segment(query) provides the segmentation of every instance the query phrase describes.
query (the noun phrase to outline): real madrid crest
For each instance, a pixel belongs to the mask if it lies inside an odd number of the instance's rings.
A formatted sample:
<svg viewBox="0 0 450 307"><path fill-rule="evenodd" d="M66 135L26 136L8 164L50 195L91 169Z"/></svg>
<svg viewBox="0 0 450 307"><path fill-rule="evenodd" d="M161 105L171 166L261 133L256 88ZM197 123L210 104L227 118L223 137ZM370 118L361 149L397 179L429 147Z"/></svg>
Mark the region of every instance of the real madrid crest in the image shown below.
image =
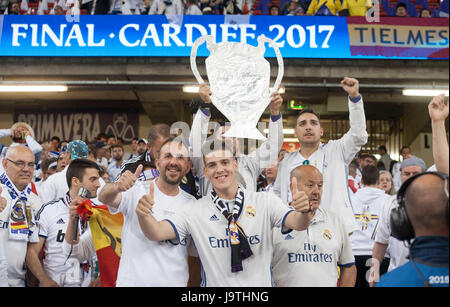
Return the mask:
<svg viewBox="0 0 450 307"><path fill-rule="evenodd" d="M14 205L11 211L11 219L15 222L21 222L25 221L25 216L22 202L21 201L17 201Z"/></svg>
<svg viewBox="0 0 450 307"><path fill-rule="evenodd" d="M326 229L323 232L323 238L327 240L331 240L332 239L332 235L330 230Z"/></svg>
<svg viewBox="0 0 450 307"><path fill-rule="evenodd" d="M247 206L246 209L246 216L251 218L255 217L256 213L256 210L251 206Z"/></svg>

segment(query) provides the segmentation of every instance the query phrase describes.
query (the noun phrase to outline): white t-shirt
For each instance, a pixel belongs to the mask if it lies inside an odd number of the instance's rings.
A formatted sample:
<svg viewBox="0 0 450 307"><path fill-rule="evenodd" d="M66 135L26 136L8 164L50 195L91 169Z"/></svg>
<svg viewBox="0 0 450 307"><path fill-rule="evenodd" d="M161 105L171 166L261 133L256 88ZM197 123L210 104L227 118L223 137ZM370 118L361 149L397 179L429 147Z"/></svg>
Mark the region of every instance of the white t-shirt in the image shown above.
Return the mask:
<svg viewBox="0 0 450 307"><path fill-rule="evenodd" d="M271 193L261 192L253 192L245 189L244 205L238 221L246 235L253 255L242 261L243 271L231 273L231 254L230 241L228 233L228 222L213 202L209 194L200 199L195 201L193 205L179 212L168 220L173 226L178 238L182 238L191 235L197 249L202 265L202 286L228 286L261 287L273 285L271 270L271 265L273 246L272 229L276 227L282 229L287 215L293 210L283 204L279 198Z"/></svg>
<svg viewBox="0 0 450 307"><path fill-rule="evenodd" d="M274 250L272 264L273 275L276 286L281 287L336 287L338 279L338 266L348 267L354 265L354 257L352 251L351 243L341 218L319 207L307 230L301 231L293 231L289 234L283 235L278 231L274 231Z"/></svg>
<svg viewBox="0 0 450 307"><path fill-rule="evenodd" d="M351 235L352 247L355 256L364 255L372 255L372 251L374 243L374 232L381 215L384 204L389 197L383 190L376 188L366 187L359 190L351 196L352 205L356 222L358 227Z"/></svg>
<svg viewBox="0 0 450 307"><path fill-rule="evenodd" d="M390 257L390 262L388 272L404 264L408 261L409 249L404 242L400 241L395 238L391 236L390 216L392 209L397 207L398 205L395 194L387 199L383 206L379 222L377 228L375 236L375 241L384 244L388 244L388 250Z"/></svg>
<svg viewBox="0 0 450 307"><path fill-rule="evenodd" d="M149 240L144 234L140 227L136 212L137 205L141 197L150 192L150 182L146 181L138 181L132 188L122 194L122 201L117 209L109 207L110 212L113 214L120 212L124 215L124 223L122 231L122 254L118 271L116 286L169 286L186 287L189 276L187 259L188 257L188 247L190 242L190 238L186 237L181 240L181 244L175 243L169 241L157 242ZM168 196L159 190L156 183L154 185L154 205L152 211L155 219L160 220L170 218L177 212L185 208L189 209L191 202L196 199L179 188L177 196Z"/></svg>
<svg viewBox="0 0 450 307"><path fill-rule="evenodd" d="M39 225L39 237L45 238L44 251L45 257L43 261L43 269L47 275L61 286L81 286L83 279L83 274L80 268L80 263L73 254L67 261L67 257L63 251L63 244L70 217L69 209L70 205L70 199L67 194L66 196L57 200L49 202L43 205L36 215L36 220Z"/></svg>

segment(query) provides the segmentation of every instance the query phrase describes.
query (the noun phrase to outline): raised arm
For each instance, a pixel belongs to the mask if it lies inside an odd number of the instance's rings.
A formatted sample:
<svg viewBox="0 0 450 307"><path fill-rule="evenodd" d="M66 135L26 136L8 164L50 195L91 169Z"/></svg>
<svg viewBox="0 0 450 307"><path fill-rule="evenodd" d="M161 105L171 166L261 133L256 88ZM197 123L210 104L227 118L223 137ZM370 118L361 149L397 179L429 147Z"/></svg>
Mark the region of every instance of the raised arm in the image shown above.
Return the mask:
<svg viewBox="0 0 450 307"><path fill-rule="evenodd" d="M194 118L191 129L189 138L190 146L190 154L193 165L196 170L199 177L203 177L203 168L202 147L206 139L208 133L208 129L210 117L210 110L207 108L202 108L200 107L197 112ZM211 104L210 96L211 92L209 87L204 83L200 85L199 92L200 98L205 102Z"/></svg>
<svg viewBox="0 0 450 307"><path fill-rule="evenodd" d="M433 139L433 156L436 167L437 170L444 173L449 174L449 147L447 139L445 124L446 119L449 113L449 109L448 100L446 103L444 94L441 95L434 97L431 101L428 106L429 113L431 120L432 131Z"/></svg>
<svg viewBox="0 0 450 307"><path fill-rule="evenodd" d="M143 168L143 165L139 165L134 173L127 170L122 174L117 182L111 183L106 184L101 191L98 197L99 201L113 208L118 208L121 202L122 198L122 192L124 192L131 188L136 182Z"/></svg>
<svg viewBox="0 0 450 307"><path fill-rule="evenodd" d="M152 181L150 184L150 190L149 194L145 195L140 199L136 209L136 211L140 227L144 234L149 240L158 241L170 240L177 239L177 236L173 227L167 220L159 221L156 220L151 213L154 203L154 184Z"/></svg>
<svg viewBox="0 0 450 307"><path fill-rule="evenodd" d="M282 146L284 138L283 131L282 115L280 111L283 100L281 96L277 91L273 93L269 106L271 113L269 123L269 132L268 139L255 151L249 156L254 164L254 168L261 170L269 166L270 163L274 161L278 158L278 154Z"/></svg>
<svg viewBox="0 0 450 307"><path fill-rule="evenodd" d="M359 83L357 79L345 77L341 82L342 87L348 94L348 99L350 127L349 131L340 139L342 155L346 164L350 163L355 155L361 148L361 147L367 143L368 137L366 129L366 121L362 97L359 92Z"/></svg>

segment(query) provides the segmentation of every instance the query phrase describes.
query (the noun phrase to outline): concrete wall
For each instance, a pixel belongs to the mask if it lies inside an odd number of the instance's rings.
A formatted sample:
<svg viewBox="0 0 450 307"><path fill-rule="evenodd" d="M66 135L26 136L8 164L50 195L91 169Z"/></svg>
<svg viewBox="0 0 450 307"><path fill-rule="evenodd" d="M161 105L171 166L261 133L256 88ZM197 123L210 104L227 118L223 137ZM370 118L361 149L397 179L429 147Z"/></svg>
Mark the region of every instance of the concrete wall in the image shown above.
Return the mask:
<svg viewBox="0 0 450 307"><path fill-rule="evenodd" d="M423 159L427 167L427 168L433 165L434 163L433 155L432 150L432 133L420 133L413 141L410 146L411 150L413 154L414 155Z"/></svg>

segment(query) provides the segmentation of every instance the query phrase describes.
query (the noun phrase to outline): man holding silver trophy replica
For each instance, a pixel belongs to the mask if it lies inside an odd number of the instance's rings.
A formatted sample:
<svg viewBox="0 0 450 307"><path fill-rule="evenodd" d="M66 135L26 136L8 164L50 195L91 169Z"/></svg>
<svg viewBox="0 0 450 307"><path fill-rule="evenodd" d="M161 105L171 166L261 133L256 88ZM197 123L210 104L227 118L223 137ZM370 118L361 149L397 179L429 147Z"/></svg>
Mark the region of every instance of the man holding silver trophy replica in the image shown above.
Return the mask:
<svg viewBox="0 0 450 307"><path fill-rule="evenodd" d="M280 110L283 100L278 92L284 71L283 61L277 46L269 39L261 35L258 39L259 46L255 47L243 43L225 42L216 45L211 36L200 37L194 44L191 54L191 67L200 85L199 94L202 100L208 104L214 104L229 120L231 125L216 127L215 132L209 140L205 139L209 130L209 122L211 114L208 108L199 108L194 118L189 139L191 147L191 159L200 179L200 191L202 196L206 196L212 187L203 174L204 164L201 151L208 141L219 144L223 141L233 148L233 152L238 162L238 182L245 188L252 191L256 191L256 181L262 170L277 158L283 142L283 125ZM268 105L271 113L268 139L255 150L246 156L237 139L251 139L264 140L265 138L256 127L259 119ZM197 70L195 59L198 46L205 41L211 53L205 62L210 85L206 85ZM278 75L272 92L269 88L270 76L270 63L264 59L265 41L273 46L277 56L278 64Z"/></svg>

